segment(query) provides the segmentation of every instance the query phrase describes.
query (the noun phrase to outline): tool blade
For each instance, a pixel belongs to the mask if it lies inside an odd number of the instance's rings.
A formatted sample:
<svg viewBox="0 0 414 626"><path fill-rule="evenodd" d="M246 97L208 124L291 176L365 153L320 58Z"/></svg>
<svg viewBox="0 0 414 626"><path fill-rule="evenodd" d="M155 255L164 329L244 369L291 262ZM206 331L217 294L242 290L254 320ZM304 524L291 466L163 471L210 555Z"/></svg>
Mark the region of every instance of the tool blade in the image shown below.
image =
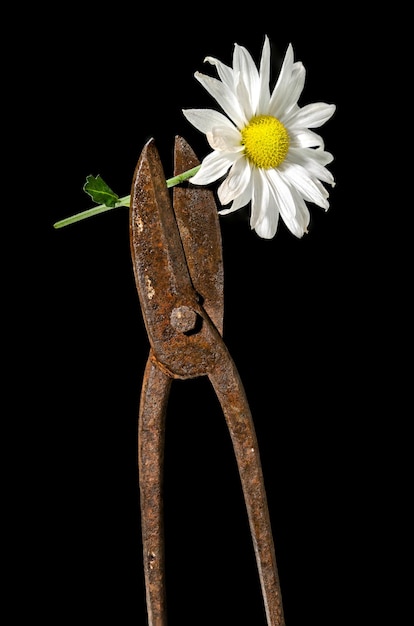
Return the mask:
<svg viewBox="0 0 414 626"><path fill-rule="evenodd" d="M195 289L201 297L201 304L221 335L223 331L224 301L223 296L223 265L221 233L217 208L213 193L210 189L193 186L190 182L187 186L174 187L173 194L173 206L192 282ZM200 162L189 144L178 135L175 139L174 158L174 175L176 176L200 164Z"/></svg>
<svg viewBox="0 0 414 626"><path fill-rule="evenodd" d="M157 353L163 352L166 338L171 334L170 319L171 313L175 307L179 307L183 302L190 306L192 302L197 303L197 297L191 282L186 260L169 193L161 161L153 139L150 139L144 147L136 167L132 184L130 214L130 241L132 260L136 283L144 319L150 342Z"/></svg>

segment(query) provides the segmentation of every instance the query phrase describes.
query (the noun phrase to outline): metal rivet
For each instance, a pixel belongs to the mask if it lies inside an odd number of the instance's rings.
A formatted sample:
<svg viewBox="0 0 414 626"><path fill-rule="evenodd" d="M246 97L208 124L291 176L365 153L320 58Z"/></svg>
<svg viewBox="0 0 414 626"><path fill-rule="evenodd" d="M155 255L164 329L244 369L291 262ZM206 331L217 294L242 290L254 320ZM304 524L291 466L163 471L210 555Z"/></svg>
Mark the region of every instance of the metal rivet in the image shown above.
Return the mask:
<svg viewBox="0 0 414 626"><path fill-rule="evenodd" d="M188 332L194 329L196 324L197 319L197 315L194 310L187 306L179 306L181 307L174 308L171 314L170 318L170 322L174 329L182 333Z"/></svg>

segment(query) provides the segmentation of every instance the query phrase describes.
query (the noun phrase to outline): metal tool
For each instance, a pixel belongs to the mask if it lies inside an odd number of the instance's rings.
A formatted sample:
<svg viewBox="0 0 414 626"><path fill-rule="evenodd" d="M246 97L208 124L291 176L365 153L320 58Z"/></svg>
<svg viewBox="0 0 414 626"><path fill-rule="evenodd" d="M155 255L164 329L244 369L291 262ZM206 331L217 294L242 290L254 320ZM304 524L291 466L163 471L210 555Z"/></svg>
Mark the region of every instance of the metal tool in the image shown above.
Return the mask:
<svg viewBox="0 0 414 626"><path fill-rule="evenodd" d="M167 626L163 516L163 470L165 423L169 394L173 379L187 379L202 376L208 377L220 402L231 436L245 500L263 597L268 626L284 626L283 607L267 501L256 434L246 395L237 369L222 338L223 324L223 268L221 235L216 204L211 190L188 184L174 187L172 203L160 158L153 139L144 146L135 170L131 192L130 221L130 239L132 259L139 298L150 345L150 351L144 375L140 401L138 435L138 464L144 568L149 626ZM174 152L174 176L200 164L197 157L184 139L176 137Z"/></svg>

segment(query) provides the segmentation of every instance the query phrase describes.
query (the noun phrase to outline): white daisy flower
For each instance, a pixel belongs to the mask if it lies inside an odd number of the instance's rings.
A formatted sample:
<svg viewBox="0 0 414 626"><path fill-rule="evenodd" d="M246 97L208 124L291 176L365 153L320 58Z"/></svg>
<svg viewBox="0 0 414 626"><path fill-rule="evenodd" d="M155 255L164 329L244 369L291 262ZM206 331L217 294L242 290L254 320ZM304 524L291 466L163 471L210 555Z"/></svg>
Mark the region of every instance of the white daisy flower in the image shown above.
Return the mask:
<svg viewBox="0 0 414 626"><path fill-rule="evenodd" d="M323 139L311 129L318 128L331 118L336 108L334 104L316 103L299 107L298 100L303 90L306 72L302 62L294 62L293 47L289 44L274 90L270 92L270 43L266 35L259 70L247 49L235 43L232 68L212 57L206 57L205 61L215 66L219 79L196 72L195 77L216 100L225 114L209 109L183 109L184 116L199 130L205 134L213 151L205 157L198 172L190 180L193 184L206 185L228 174L217 190L221 205L232 205L218 212L223 215L238 210L251 202L250 226L261 238L271 239L276 233L280 214L291 233L300 238L307 232L310 216L306 202L311 202L327 210L329 194L323 183L334 185L334 178L325 166L333 160L333 155L325 151Z"/></svg>

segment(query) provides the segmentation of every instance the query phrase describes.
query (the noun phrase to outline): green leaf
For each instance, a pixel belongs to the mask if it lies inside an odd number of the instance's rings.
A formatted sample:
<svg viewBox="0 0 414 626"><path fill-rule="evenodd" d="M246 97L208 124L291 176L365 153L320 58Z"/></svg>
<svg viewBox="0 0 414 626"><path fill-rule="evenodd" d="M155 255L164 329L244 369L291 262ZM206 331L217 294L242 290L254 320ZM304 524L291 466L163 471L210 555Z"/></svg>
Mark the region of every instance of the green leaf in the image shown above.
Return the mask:
<svg viewBox="0 0 414 626"><path fill-rule="evenodd" d="M84 185L83 190L90 195L94 202L98 204L102 204L108 207L114 207L119 200L119 196L113 192L107 184L103 180L99 174L97 177L90 175L86 177L86 182Z"/></svg>

